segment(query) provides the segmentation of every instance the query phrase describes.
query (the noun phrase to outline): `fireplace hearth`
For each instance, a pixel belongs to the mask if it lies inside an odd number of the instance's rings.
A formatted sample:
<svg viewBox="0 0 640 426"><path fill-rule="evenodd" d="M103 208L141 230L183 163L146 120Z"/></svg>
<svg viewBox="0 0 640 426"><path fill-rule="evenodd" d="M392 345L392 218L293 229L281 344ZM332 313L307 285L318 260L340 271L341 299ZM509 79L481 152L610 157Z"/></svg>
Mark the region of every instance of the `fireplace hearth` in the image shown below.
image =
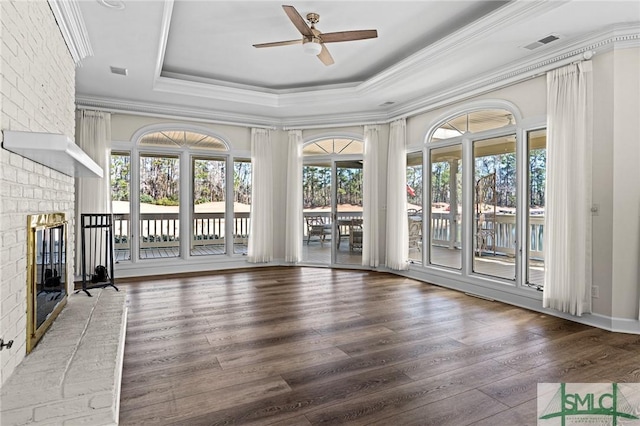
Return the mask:
<svg viewBox="0 0 640 426"><path fill-rule="evenodd" d="M27 353L31 352L66 304L68 291L67 254L67 223L64 213L49 213L28 216L28 232L27 243L28 247L27 266Z"/></svg>

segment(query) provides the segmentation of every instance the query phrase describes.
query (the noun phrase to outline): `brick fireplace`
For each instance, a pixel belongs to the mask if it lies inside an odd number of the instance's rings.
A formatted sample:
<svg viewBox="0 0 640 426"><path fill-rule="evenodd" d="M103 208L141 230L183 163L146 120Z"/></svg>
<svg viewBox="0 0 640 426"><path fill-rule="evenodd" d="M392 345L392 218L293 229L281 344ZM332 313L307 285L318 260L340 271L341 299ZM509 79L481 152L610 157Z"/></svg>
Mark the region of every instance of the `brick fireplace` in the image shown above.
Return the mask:
<svg viewBox="0 0 640 426"><path fill-rule="evenodd" d="M29 354L38 342L46 332L66 304L68 291L67 250L67 223L64 212L45 214L29 215L27 221L27 332L26 350Z"/></svg>
<svg viewBox="0 0 640 426"><path fill-rule="evenodd" d="M75 65L48 2L0 2L0 28L3 45L0 54L3 64L0 74L1 84L0 99L2 138L4 148L4 131L41 132L66 135L73 140L75 133ZM1 338L5 341L14 340L11 348L0 351L0 383L4 385L27 354L26 330L27 326L27 215L63 212L68 222L66 265L70 277L73 272L75 209L74 205L75 183L74 177L60 172L2 148L0 152L0 304Z"/></svg>

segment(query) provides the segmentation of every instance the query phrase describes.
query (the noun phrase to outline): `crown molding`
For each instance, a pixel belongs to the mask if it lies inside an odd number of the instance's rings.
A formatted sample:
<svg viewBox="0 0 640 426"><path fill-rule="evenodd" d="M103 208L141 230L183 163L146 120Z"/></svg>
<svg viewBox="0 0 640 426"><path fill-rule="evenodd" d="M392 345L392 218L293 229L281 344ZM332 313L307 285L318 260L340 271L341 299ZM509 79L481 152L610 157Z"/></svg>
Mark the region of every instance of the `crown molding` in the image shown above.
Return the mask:
<svg viewBox="0 0 640 426"><path fill-rule="evenodd" d="M85 57L93 56L93 52L83 17L78 4L77 0L47 0L63 37L76 66L81 66L81 62Z"/></svg>
<svg viewBox="0 0 640 426"><path fill-rule="evenodd" d="M357 90L363 93L378 90L383 87L398 83L437 61L441 58L450 55L457 49L466 44L471 40L477 41L489 34L498 26L506 26L531 19L563 5L563 1L543 2L526 1L522 2L514 1L508 3L490 14L470 24L448 36L430 45L402 61L390 67L359 85Z"/></svg>
<svg viewBox="0 0 640 426"><path fill-rule="evenodd" d="M550 70L579 59L580 55L587 51L603 52L619 48L640 47L640 24L630 24L612 27L576 40L569 40L554 50L543 53L524 61L518 61L476 78L431 94L423 94L413 100L383 111L357 111L348 114L326 115L311 115L295 117L280 118L273 116L260 116L184 107L166 104L155 104L114 99L81 96L77 96L76 101L78 108L83 109L89 108L125 114L135 114L194 121L250 127L278 127L288 129L338 127L355 125L387 123L397 119L416 115L439 108L542 75ZM355 91L353 87L313 92L293 93L277 96L277 102L268 105L275 108L305 103L312 105L318 102L342 102L350 96L363 96ZM235 89L230 89L225 95L227 100L239 102L233 95ZM256 105L256 93L251 91L252 104ZM201 83L195 84L189 90L200 90ZM184 89L180 93L185 94Z"/></svg>
<svg viewBox="0 0 640 426"><path fill-rule="evenodd" d="M391 111L392 119L415 115L468 99L495 90L545 74L549 70L554 69L580 59L582 54L587 51L602 53L612 49L623 48L640 47L640 24L629 24L611 27L576 40L570 40L555 49L524 60L515 62L457 85L429 95L422 96L398 106Z"/></svg>
<svg viewBox="0 0 640 426"><path fill-rule="evenodd" d="M81 109L91 109L114 113L139 115L189 121L247 127L283 128L290 129L337 127L368 124L380 124L388 121L386 112L357 112L352 114L330 115L320 116L316 115L284 119L273 117L257 116L191 108L187 108L173 105L139 102L78 95L76 99L76 108Z"/></svg>
<svg viewBox="0 0 640 426"><path fill-rule="evenodd" d="M140 102L116 99L77 95L76 98L76 107L79 109L91 109L114 113L139 115L208 123L247 127L262 127L271 128L279 124L278 120L270 117L254 116L242 114L237 114L220 111L214 111L164 104Z"/></svg>

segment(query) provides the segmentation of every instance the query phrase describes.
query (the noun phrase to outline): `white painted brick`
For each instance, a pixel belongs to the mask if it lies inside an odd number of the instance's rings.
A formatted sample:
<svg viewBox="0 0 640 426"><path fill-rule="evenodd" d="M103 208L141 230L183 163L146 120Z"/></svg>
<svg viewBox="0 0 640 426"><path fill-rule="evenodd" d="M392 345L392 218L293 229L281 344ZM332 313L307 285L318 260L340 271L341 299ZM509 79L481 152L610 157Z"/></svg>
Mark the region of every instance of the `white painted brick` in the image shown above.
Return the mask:
<svg viewBox="0 0 640 426"><path fill-rule="evenodd" d="M9 197L11 192L11 186L7 184L3 184L5 185L0 185L0 197Z"/></svg>
<svg viewBox="0 0 640 426"><path fill-rule="evenodd" d="M22 425L27 424L33 421L33 410L30 406L29 408L24 408L7 411L3 411L0 416L0 424L5 425Z"/></svg>
<svg viewBox="0 0 640 426"><path fill-rule="evenodd" d="M2 206L3 212L7 213L16 212L18 204L16 200L10 199L5 199L3 200L2 201Z"/></svg>
<svg viewBox="0 0 640 426"><path fill-rule="evenodd" d="M90 400L89 405L91 408L96 409L109 408L113 406L114 402L113 394L110 392L104 393L94 395Z"/></svg>
<svg viewBox="0 0 640 426"><path fill-rule="evenodd" d="M0 2L0 23L2 35L0 54L0 71L2 75L0 83L0 104L3 129L57 133L63 133L73 137L75 129L74 104L75 67L47 2L5 2ZM26 317L25 313L26 273L26 214L36 213L42 207L47 207L46 211L52 211L53 205L39 205L44 200L72 200L63 210L71 219L74 213L73 200L74 186L73 179L66 181L67 186L60 184L57 190L51 191L55 184L47 182L44 188L38 187L41 177L62 181L56 172L0 148L0 196L10 202L0 203L0 235L4 246L7 242L11 247L11 252L0 250L0 291L3 335L10 333L17 337L11 350L1 352L2 368L0 372L0 384L6 383L16 367L24 358ZM68 268L73 269L72 249L68 258ZM69 244L73 243L73 228L69 235Z"/></svg>
<svg viewBox="0 0 640 426"><path fill-rule="evenodd" d="M24 185L28 183L28 178L29 174L25 171L21 169L18 169L17 172L16 181Z"/></svg>
<svg viewBox="0 0 640 426"><path fill-rule="evenodd" d="M33 420L39 422L46 420L50 420L66 416L73 416L81 413L85 413L88 405L88 401L86 397L80 397L72 399L67 399L47 405L35 407L34 411Z"/></svg>
<svg viewBox="0 0 640 426"><path fill-rule="evenodd" d="M9 163L10 165L22 168L23 164L23 157L20 156L20 155L13 153L10 154Z"/></svg>
<svg viewBox="0 0 640 426"><path fill-rule="evenodd" d="M23 169L28 172L33 172L34 168L34 162L31 160L25 158L23 162Z"/></svg>
<svg viewBox="0 0 640 426"><path fill-rule="evenodd" d="M117 423L113 421L114 416L112 411L107 409L100 409L102 410L97 410L89 416L80 417L76 418L68 419L63 422L63 426L92 426L113 425Z"/></svg>
<svg viewBox="0 0 640 426"><path fill-rule="evenodd" d="M14 182L16 181L17 171L15 168L8 165L3 165L3 171L2 175L5 181Z"/></svg>

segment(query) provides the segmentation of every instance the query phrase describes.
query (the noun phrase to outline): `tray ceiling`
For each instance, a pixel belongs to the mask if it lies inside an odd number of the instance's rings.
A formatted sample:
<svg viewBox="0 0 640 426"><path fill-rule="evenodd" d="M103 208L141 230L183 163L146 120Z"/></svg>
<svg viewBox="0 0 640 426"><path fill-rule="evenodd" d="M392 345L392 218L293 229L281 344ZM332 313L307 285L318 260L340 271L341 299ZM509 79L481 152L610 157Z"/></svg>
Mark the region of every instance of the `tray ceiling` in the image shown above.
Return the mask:
<svg viewBox="0 0 640 426"><path fill-rule="evenodd" d="M300 45L255 49L252 44L300 38L299 33L282 9L282 3L271 1L150 1L124 1L124 9L107 8L98 1L78 2L94 55L84 59L76 74L76 91L79 105L134 111L144 111L232 121L292 125L297 123L381 120L436 99L453 88L468 90L475 83L515 69L521 64L534 63L575 48L591 35L619 27L637 29L640 24L640 3L628 1L578 1L558 2L536 1L309 1L289 3L303 16L310 12L319 13L320 20L316 27L323 32L377 28L379 38L327 44L336 63L326 67L318 59L303 52ZM551 34L559 39L532 51L524 47ZM110 67L125 68L126 75L112 73Z"/></svg>

